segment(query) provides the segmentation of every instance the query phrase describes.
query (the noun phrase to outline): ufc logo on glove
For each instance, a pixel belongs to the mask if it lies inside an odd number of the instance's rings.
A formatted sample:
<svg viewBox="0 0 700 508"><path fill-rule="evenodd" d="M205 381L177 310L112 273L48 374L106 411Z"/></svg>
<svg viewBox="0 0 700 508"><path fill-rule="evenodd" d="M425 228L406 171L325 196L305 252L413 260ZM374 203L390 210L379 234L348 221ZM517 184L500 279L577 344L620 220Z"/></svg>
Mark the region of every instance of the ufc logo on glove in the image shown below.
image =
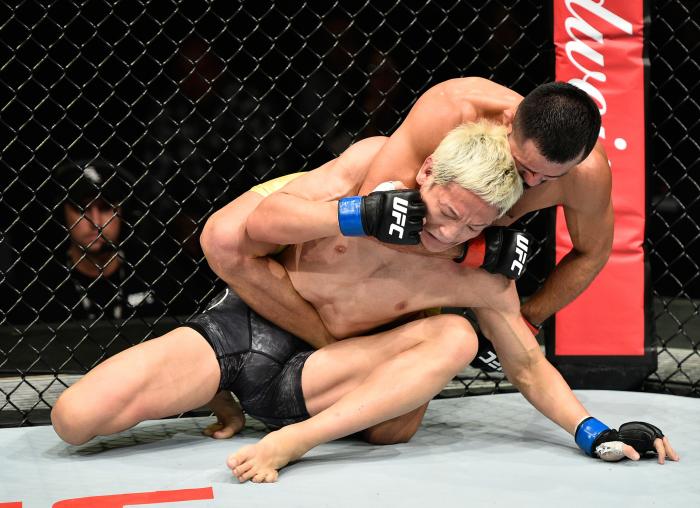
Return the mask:
<svg viewBox="0 0 700 508"><path fill-rule="evenodd" d="M525 235L519 234L518 233L516 241L516 249L515 251L517 258L512 261L511 270L514 271L517 269L518 276L520 276L524 266L528 254L529 242Z"/></svg>
<svg viewBox="0 0 700 508"><path fill-rule="evenodd" d="M420 197L420 191L413 189L375 191L366 196L353 196L341 199L338 203L338 220L340 231L344 236L372 236L383 242L397 244L414 245L420 243L420 234L426 213L426 208Z"/></svg>
<svg viewBox="0 0 700 508"><path fill-rule="evenodd" d="M394 197L392 207L393 208L392 215L396 221L390 225L389 235L393 237L394 232L398 230L398 238L401 239L403 238L406 216L408 209L408 200L398 197Z"/></svg>

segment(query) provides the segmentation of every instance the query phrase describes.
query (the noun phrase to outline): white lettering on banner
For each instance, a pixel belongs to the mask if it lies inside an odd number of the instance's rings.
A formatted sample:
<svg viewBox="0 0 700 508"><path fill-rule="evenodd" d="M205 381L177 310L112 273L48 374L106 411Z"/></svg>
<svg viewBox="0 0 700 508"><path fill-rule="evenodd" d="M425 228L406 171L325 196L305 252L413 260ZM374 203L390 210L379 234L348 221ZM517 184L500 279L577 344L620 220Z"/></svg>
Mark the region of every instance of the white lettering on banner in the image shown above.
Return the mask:
<svg viewBox="0 0 700 508"><path fill-rule="evenodd" d="M403 238L404 228L406 218L408 203L406 199L395 197L394 196L392 204L393 211L392 212L392 216L396 219L396 223L392 223L389 230L390 237L394 231L398 231L398 236L401 240Z"/></svg>
<svg viewBox="0 0 700 508"><path fill-rule="evenodd" d="M643 0L553 0L554 37L557 81L567 81L589 95L600 110L605 131L601 127L598 140L605 147L605 154L598 153L601 164L606 158L612 161L612 188L609 192L614 209L615 231L608 263L577 299L558 312L555 326L555 346L551 354L562 357L562 364L572 365L567 356L600 356L603 363L606 356L641 357L648 351L645 347L644 308L644 273L645 143L645 72L646 67L644 30L648 3ZM574 247L563 207L558 207L556 223L556 261L560 262ZM609 341L611 327L615 329L615 341ZM626 318L622 321L618 318L622 313Z"/></svg>
<svg viewBox="0 0 700 508"><path fill-rule="evenodd" d="M575 31L600 44L604 44L604 38L602 32L583 19L576 9L576 5L603 20L629 35L633 34L633 25L629 22L603 6L604 0L597 2L593 0L565 0L566 7L571 16L566 18L564 23L567 35L573 40L565 42L565 52L568 60L583 74L583 78L571 78L569 83L583 90L598 103L601 116L607 112L607 102L602 92L589 80L593 80L603 83L607 78L604 72L604 57L601 53L584 42L573 32ZM588 69L576 59L576 54L599 66L602 70L598 71ZM605 139L605 130L601 127L600 137Z"/></svg>

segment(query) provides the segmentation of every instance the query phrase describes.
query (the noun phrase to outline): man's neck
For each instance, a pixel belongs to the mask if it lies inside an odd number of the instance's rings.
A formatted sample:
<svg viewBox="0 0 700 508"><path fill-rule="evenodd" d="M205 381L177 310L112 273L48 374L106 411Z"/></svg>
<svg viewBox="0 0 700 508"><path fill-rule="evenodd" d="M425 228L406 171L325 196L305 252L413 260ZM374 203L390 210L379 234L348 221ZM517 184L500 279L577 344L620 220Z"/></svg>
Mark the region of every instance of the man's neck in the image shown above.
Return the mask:
<svg viewBox="0 0 700 508"><path fill-rule="evenodd" d="M436 252L428 251L422 244L414 245L403 245L384 243L379 242L383 246L393 250L408 254L420 255L430 257L449 259L453 259L459 257L463 252L464 248L462 244L454 246L444 251Z"/></svg>

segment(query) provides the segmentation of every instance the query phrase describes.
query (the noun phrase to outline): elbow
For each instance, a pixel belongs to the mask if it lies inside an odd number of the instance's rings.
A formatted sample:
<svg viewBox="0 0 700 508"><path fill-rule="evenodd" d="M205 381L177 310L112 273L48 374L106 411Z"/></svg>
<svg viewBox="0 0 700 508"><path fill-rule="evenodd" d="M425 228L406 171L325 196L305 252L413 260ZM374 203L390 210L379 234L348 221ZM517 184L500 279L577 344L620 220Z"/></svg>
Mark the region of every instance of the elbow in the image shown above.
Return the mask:
<svg viewBox="0 0 700 508"><path fill-rule="evenodd" d="M611 231L607 236L606 240L594 254L595 261L597 262L598 270L599 271L604 267L608 260L611 254L613 245L613 232Z"/></svg>
<svg viewBox="0 0 700 508"><path fill-rule="evenodd" d="M264 215L257 210L249 215L245 225L247 235L253 241L265 243L277 243L272 239L267 237L267 233L270 231L269 224L264 218Z"/></svg>
<svg viewBox="0 0 700 508"><path fill-rule="evenodd" d="M607 263L609 259L612 249L612 240L596 251L589 254L591 269L596 276L603 268Z"/></svg>
<svg viewBox="0 0 700 508"><path fill-rule="evenodd" d="M583 251L573 248L571 254L580 260L579 267L584 271L590 274L590 276L595 277L604 267L607 263L611 254L612 248L612 241L599 245L597 248Z"/></svg>
<svg viewBox="0 0 700 508"><path fill-rule="evenodd" d="M219 272L221 267L225 266L229 268L241 266L246 257L242 250L243 247L238 240L240 235L235 233L235 227L221 214L217 212L210 217L206 222L200 237L200 245L205 256L211 268L218 276L222 276Z"/></svg>
<svg viewBox="0 0 700 508"><path fill-rule="evenodd" d="M609 231L606 231L603 236L603 240L600 244L598 249L596 249L594 253L594 257L597 262L598 267L598 271L604 267L608 260L611 254L613 245L614 233L614 228L610 227Z"/></svg>

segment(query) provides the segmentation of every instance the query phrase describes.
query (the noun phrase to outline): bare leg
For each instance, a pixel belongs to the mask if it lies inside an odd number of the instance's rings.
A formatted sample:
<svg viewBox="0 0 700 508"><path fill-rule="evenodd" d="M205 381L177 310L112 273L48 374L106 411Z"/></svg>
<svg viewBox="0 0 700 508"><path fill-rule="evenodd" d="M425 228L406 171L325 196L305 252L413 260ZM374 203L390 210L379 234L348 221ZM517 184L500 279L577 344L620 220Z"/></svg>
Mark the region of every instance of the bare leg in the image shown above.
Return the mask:
<svg viewBox="0 0 700 508"><path fill-rule="evenodd" d="M319 444L339 438L406 414L428 401L445 386L448 381L473 359L476 351L476 338L473 330L465 319L452 315L441 315L409 323L393 330L375 335L344 340L315 352L307 361L302 372L302 385L308 410L312 417L306 421L291 425L269 434L256 445L245 447L229 457L228 464L240 481L268 482L277 480L277 470Z"/></svg>
<svg viewBox="0 0 700 508"><path fill-rule="evenodd" d="M370 444L385 445L408 442L418 430L428 406L428 402L406 414L381 423L364 430L361 434L362 438Z"/></svg>
<svg viewBox="0 0 700 508"><path fill-rule="evenodd" d="M181 327L170 332L163 336L132 347L106 360L65 391L57 401L51 414L54 429L63 440L71 444L81 444L98 435L107 435L127 429L141 421L175 415L204 405L213 399L218 390L220 370L214 351L202 336L191 328Z"/></svg>

